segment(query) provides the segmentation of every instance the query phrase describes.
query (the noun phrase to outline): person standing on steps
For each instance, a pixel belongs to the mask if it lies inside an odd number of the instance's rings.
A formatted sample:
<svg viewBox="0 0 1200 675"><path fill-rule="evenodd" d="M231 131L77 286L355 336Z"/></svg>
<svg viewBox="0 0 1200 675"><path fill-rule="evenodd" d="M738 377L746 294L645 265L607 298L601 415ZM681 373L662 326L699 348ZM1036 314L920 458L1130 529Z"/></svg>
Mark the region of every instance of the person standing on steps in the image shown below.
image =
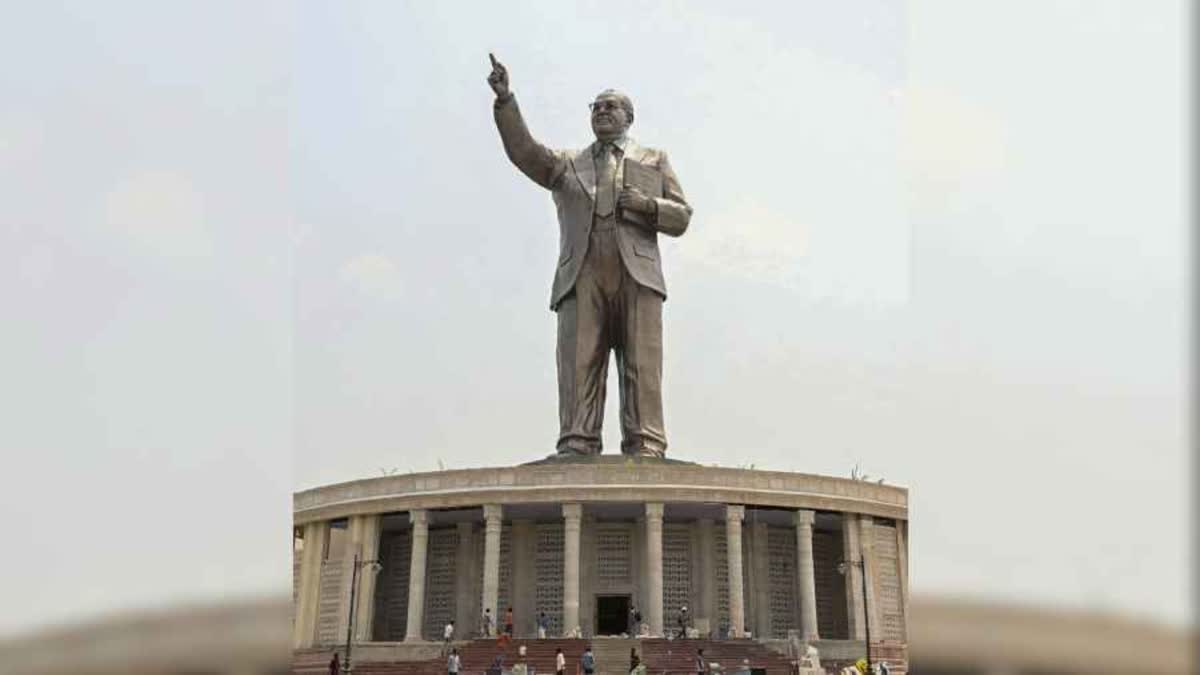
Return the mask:
<svg viewBox="0 0 1200 675"><path fill-rule="evenodd" d="M504 618L504 629L510 640L513 636L514 628L514 620L513 609L510 605L506 610Z"/></svg>
<svg viewBox="0 0 1200 675"><path fill-rule="evenodd" d="M461 668L461 659L457 649L452 647L447 663L448 675L458 675Z"/></svg>
<svg viewBox="0 0 1200 675"><path fill-rule="evenodd" d="M593 675L595 668L595 659L590 645L588 645L581 657L580 664L581 669L584 675Z"/></svg>
<svg viewBox="0 0 1200 675"><path fill-rule="evenodd" d="M703 648L697 650L695 661L695 672L699 675L707 675L708 666L704 656L704 652Z"/></svg>
<svg viewBox="0 0 1200 675"><path fill-rule="evenodd" d="M481 633L481 637L487 638L492 636L493 619L489 608L485 608L485 610L481 620L481 625L480 629Z"/></svg>
<svg viewBox="0 0 1200 675"><path fill-rule="evenodd" d="M556 675L565 675L566 661L565 656L561 648L556 648L555 665L556 671Z"/></svg>
<svg viewBox="0 0 1200 675"><path fill-rule="evenodd" d="M538 638L544 640L546 638L549 622L544 612L540 612L537 622Z"/></svg>

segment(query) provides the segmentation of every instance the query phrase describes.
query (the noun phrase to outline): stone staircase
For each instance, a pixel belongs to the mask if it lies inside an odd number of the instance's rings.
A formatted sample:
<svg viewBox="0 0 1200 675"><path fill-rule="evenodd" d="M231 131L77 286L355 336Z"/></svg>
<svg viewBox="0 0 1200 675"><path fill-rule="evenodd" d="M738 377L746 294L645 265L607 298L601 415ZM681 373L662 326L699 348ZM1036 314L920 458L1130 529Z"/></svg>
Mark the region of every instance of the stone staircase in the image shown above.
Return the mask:
<svg viewBox="0 0 1200 675"><path fill-rule="evenodd" d="M696 651L702 648L709 663L719 663L724 674L736 671L745 661L751 669L762 669L769 675L791 675L791 661L785 656L756 641L744 639L722 640L688 640L600 638L591 640L571 639L513 639L502 647L496 639L480 639L456 643L462 660L462 675L484 675L498 653L504 655L504 668L507 672L520 660L519 647L524 645L527 651L523 661L532 669L532 675L553 675L556 649L562 648L567 664L567 675L576 675L580 658L586 646L591 645L596 661L598 675L628 675L630 648L636 647L649 675L693 675ZM445 658L438 658L420 661L354 661L354 673L374 675L446 675ZM295 651L291 671L295 675L326 675L332 651L311 649ZM906 649L900 646L878 644L872 646L875 659L886 658L893 666L893 675L905 673ZM822 661L827 672L836 672L851 662L832 659Z"/></svg>
<svg viewBox="0 0 1200 675"><path fill-rule="evenodd" d="M446 675L445 659L440 658L421 661L360 661L356 658L353 663L353 672L374 675ZM327 675L329 663L334 653L330 650L309 649L294 652L290 673L294 675ZM342 650L338 649L340 655Z"/></svg>
<svg viewBox="0 0 1200 675"><path fill-rule="evenodd" d="M484 671L491 665L497 654L504 653L504 669L509 670L515 664L522 660L519 654L519 649L523 644L526 648L526 655L522 661L537 674L553 674L555 670L555 660L556 650L561 648L566 659L568 675L574 675L578 662L588 642L580 639L549 639L543 640L514 638L501 648L497 639L479 639L471 641L458 647L462 662L463 671L469 674L480 673ZM439 673L446 669L439 663Z"/></svg>
<svg viewBox="0 0 1200 675"><path fill-rule="evenodd" d="M590 642L596 662L596 675L628 675L630 660L629 656L631 648L637 648L640 655L642 651L640 640L632 638L614 638L603 637L594 639ZM574 670L570 668L567 675L574 675ZM650 670L648 665L648 675Z"/></svg>
<svg viewBox="0 0 1200 675"><path fill-rule="evenodd" d="M752 670L764 669L768 675L790 675L792 662L785 656L775 652L755 641L748 639L715 640L687 639L681 640L643 639L640 650L649 675L686 675L695 673L695 657L699 649L704 649L704 657L708 663L719 663L723 673L734 671L745 662Z"/></svg>

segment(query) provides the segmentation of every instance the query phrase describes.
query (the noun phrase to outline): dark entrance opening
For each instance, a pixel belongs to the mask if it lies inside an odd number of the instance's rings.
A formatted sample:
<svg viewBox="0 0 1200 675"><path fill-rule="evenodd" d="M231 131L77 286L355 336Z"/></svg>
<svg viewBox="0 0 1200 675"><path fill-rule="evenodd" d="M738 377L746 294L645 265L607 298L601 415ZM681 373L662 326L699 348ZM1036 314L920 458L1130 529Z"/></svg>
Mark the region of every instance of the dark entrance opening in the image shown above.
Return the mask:
<svg viewBox="0 0 1200 675"><path fill-rule="evenodd" d="M596 600L596 635L620 635L628 630L631 595L597 595Z"/></svg>

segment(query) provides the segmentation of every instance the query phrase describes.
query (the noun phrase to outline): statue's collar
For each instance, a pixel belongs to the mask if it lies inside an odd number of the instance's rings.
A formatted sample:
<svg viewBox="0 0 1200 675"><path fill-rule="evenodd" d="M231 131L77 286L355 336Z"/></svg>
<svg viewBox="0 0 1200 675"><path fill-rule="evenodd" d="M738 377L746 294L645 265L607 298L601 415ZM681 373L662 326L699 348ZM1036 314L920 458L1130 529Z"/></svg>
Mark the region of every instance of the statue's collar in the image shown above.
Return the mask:
<svg viewBox="0 0 1200 675"><path fill-rule="evenodd" d="M592 144L591 149L593 156L599 155L603 147L607 144L619 149L622 155L628 154L628 147L632 142L628 135L623 135L617 139L607 140L597 140Z"/></svg>

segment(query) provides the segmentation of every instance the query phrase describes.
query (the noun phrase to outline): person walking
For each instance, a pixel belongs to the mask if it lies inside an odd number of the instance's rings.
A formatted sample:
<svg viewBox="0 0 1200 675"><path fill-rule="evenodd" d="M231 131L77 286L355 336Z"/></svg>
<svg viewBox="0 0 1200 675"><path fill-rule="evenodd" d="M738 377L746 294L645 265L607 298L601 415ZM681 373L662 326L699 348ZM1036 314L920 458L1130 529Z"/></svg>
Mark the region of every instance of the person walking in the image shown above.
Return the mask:
<svg viewBox="0 0 1200 675"><path fill-rule="evenodd" d="M688 610L686 605L681 607L678 617L678 638L682 639L687 637L686 630L687 632L688 618Z"/></svg>
<svg viewBox="0 0 1200 675"><path fill-rule="evenodd" d="M629 672L632 673L635 671L640 664L640 658L637 652L636 647L632 647L630 651L630 661Z"/></svg>
<svg viewBox="0 0 1200 675"><path fill-rule="evenodd" d="M556 675L565 675L566 661L565 656L561 648L556 648L555 665L556 671Z"/></svg>
<svg viewBox="0 0 1200 675"><path fill-rule="evenodd" d="M341 668L338 654L335 651L334 653L328 667L329 669L329 675L340 675Z"/></svg>
<svg viewBox="0 0 1200 675"><path fill-rule="evenodd" d="M545 614L545 612L540 612L537 622L538 639L546 639L548 627L548 619Z"/></svg>
<svg viewBox="0 0 1200 675"><path fill-rule="evenodd" d="M584 675L592 675L595 670L595 659L590 644L585 649L580 661L580 666Z"/></svg>
<svg viewBox="0 0 1200 675"><path fill-rule="evenodd" d="M504 629L510 640L513 636L514 622L513 609L510 605L506 610L504 618Z"/></svg>
<svg viewBox="0 0 1200 675"><path fill-rule="evenodd" d="M704 656L704 652L703 647L697 650L695 658L695 672L699 675L706 675L708 670L708 666Z"/></svg>
<svg viewBox="0 0 1200 675"><path fill-rule="evenodd" d="M461 668L461 659L457 649L452 647L447 662L448 675L458 675Z"/></svg>
<svg viewBox="0 0 1200 675"><path fill-rule="evenodd" d="M451 642L453 638L455 628L453 619L450 619L444 628L444 634L443 632L444 642L442 655L449 654Z"/></svg>

